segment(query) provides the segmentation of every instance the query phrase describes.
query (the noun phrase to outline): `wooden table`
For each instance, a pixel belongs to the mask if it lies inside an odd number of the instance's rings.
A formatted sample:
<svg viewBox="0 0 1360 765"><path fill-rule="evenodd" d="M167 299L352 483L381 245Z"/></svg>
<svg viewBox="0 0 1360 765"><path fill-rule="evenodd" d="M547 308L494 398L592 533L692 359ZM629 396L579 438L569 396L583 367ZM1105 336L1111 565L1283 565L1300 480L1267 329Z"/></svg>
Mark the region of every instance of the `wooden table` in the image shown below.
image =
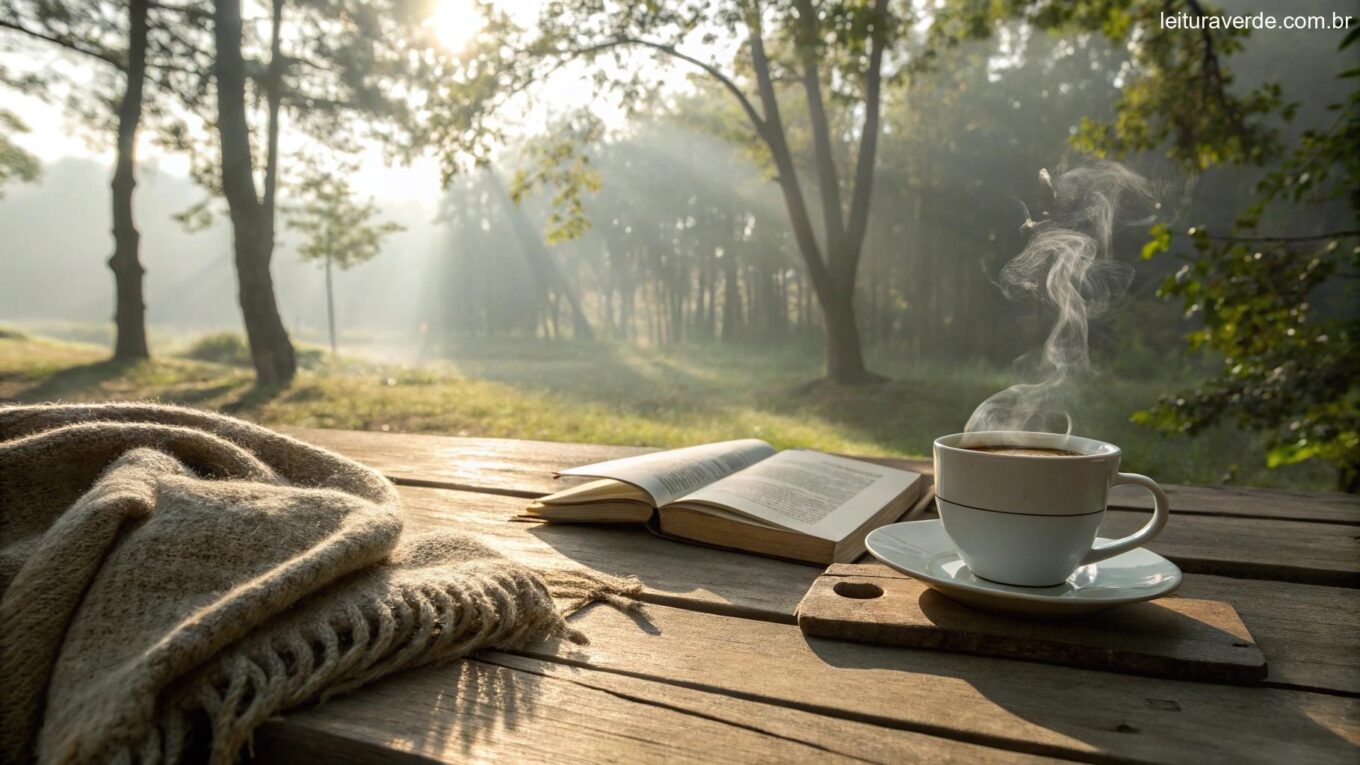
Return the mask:
<svg viewBox="0 0 1360 765"><path fill-rule="evenodd" d="M1007 660L804 638L794 623L794 608L820 569L665 541L637 529L511 523L525 499L554 490L552 470L643 451L620 447L298 429L292 434L374 466L399 485L410 530L452 526L478 535L507 554L531 563L573 563L616 575L637 575L645 584L646 609L638 616L596 604L571 620L592 639L587 647L553 641L514 653L490 652L451 665L405 673L264 726L253 745L258 761L392 762L467 761L724 761L1025 762L1056 759L1098 762L1360 763L1360 498L1335 494L1172 486L1173 521L1152 547L1187 572L1180 595L1233 602L1269 661L1269 678L1256 688L1181 682ZM1122 535L1143 522L1143 494L1116 495L1103 535ZM908 461L909 468L929 472L929 464Z"/></svg>

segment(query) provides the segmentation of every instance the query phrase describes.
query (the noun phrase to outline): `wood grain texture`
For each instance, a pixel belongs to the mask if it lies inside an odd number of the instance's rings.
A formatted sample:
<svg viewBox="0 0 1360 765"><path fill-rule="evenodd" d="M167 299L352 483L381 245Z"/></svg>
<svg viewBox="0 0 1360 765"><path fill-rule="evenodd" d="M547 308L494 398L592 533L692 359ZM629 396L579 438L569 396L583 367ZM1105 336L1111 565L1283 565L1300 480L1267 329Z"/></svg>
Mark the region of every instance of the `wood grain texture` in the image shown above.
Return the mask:
<svg viewBox="0 0 1360 765"><path fill-rule="evenodd" d="M554 470L642 453L652 449L617 446L599 446L536 441L380 433L357 431L284 427L281 432L337 452L368 465L399 482L503 493L526 497L536 497L559 490L568 484L551 477Z"/></svg>
<svg viewBox="0 0 1360 765"><path fill-rule="evenodd" d="M1267 578L1236 579L1187 573L1180 595L1232 602L1270 664L1267 687L1238 687L1116 674L1021 661L806 638L791 622L795 606L819 569L665 541L633 527L542 525L514 522L524 498L556 490L551 470L643 451L623 447L299 430L293 433L366 462L401 481L408 531L459 527L532 566L579 566L642 578L650 605L638 616L595 605L572 620L593 639L586 647L548 641L516 654L490 653L474 661L407 673L266 726L256 743L261 760L334 762L808 760L1007 762L1033 755L1097 762L1357 762L1360 751L1360 590L1277 581L1273 577L1353 584L1360 502L1288 492L1275 495L1173 486L1173 520L1154 547L1184 568ZM1144 513L1114 510L1105 534L1123 533L1146 520Z"/></svg>
<svg viewBox="0 0 1360 765"><path fill-rule="evenodd" d="M483 658L409 672L265 726L256 739L257 762L334 762L339 763L442 762L644 763L653 762L879 762L1026 763L1040 761L1027 755L849 720L827 718L800 710L520 656L492 653Z"/></svg>
<svg viewBox="0 0 1360 765"><path fill-rule="evenodd" d="M281 432L332 450L374 467L396 481L413 485L483 491L535 498L590 479L571 477L553 478L554 471L656 451L654 447L597 445L556 442L383 433L356 431L283 427ZM854 457L871 462L930 475L934 472L930 461L877 457Z"/></svg>
<svg viewBox="0 0 1360 765"><path fill-rule="evenodd" d="M637 575L646 586L646 601L711 612L793 624L796 606L820 572L818 568L662 540L634 526L535 524L514 521L523 501L512 497L414 487L399 487L409 531L460 527L514 558L535 565L563 566L578 565L615 575ZM1232 602L1268 661L1270 682L1347 693L1360 693L1360 590L1187 574L1179 595ZM878 575L901 576L887 567L873 563Z"/></svg>
<svg viewBox="0 0 1360 765"><path fill-rule="evenodd" d="M1184 572L1356 588L1360 586L1360 529L1347 525L1261 519L1183 515L1172 511L1168 526L1146 547L1174 561ZM1125 510L1108 510L1098 533L1103 537L1116 538L1131 534L1147 522L1149 514Z"/></svg>
<svg viewBox="0 0 1360 765"><path fill-rule="evenodd" d="M1066 620L1029 620L991 614L962 605L909 577L874 577L879 565L844 565L818 578L798 606L798 625L806 636L1028 660L1046 663L1185 680L1249 683L1266 678L1265 659L1231 604L1221 601L1169 597Z"/></svg>
<svg viewBox="0 0 1360 765"><path fill-rule="evenodd" d="M402 434L307 428L283 427L281 431L371 465L395 480L447 487L509 493L529 497L552 493L568 484L551 478L554 470L651 451L645 447L610 446L534 441ZM1360 496L1327 492L1165 485L1174 512L1360 525ZM1112 492L1112 506L1149 510L1151 501L1145 491L1122 487ZM934 474L930 460L874 460L928 474Z"/></svg>
<svg viewBox="0 0 1360 765"><path fill-rule="evenodd" d="M513 559L539 566L582 566L613 575L639 577L646 587L645 598L649 601L759 619L776 619L791 623L796 605L821 568L661 539L637 525L544 524L514 520L523 508L523 499L478 493L399 486L408 532L453 528L471 532Z"/></svg>
<svg viewBox="0 0 1360 765"><path fill-rule="evenodd" d="M1176 596L1220 600L1232 604L1267 661L1266 685L1360 696L1360 590L1187 574ZM875 578L904 579L909 578L879 562L865 564L836 564L828 568L827 574L843 573Z"/></svg>
<svg viewBox="0 0 1360 765"><path fill-rule="evenodd" d="M1360 496L1342 493L1226 486L1171 485L1164 485L1173 512L1242 517L1335 523L1360 526ZM1120 486L1111 490L1110 503L1112 507L1151 510L1152 500L1149 493L1134 486Z"/></svg>
<svg viewBox="0 0 1360 765"><path fill-rule="evenodd" d="M447 527L451 524L470 524L478 533L501 539L508 554L572 559L591 567L618 575L647 573L655 600L756 618L791 620L797 603L820 571L810 567L657 539L635 527L602 525L528 524L512 520L522 510L523 500L510 497L416 487L400 487L411 529ZM1263 524L1279 523L1239 519L1178 517L1150 547L1174 561L1189 573L1229 574L1240 577L1347 584L1354 584L1356 562L1345 552L1358 544L1345 528L1326 524L1290 524L1285 537L1277 539ZM1139 513L1111 512L1104 533L1117 536L1132 530L1144 519Z"/></svg>
<svg viewBox="0 0 1360 765"><path fill-rule="evenodd" d="M642 617L595 605L572 621L592 638L589 647L547 641L520 654L805 710L829 717L855 720L1017 751L1101 762L1354 763L1360 755L1360 699L1285 690L1182 682L1006 660L807 638L794 626L730 618L661 606L648 606Z"/></svg>
<svg viewBox="0 0 1360 765"><path fill-rule="evenodd" d="M1266 659L1269 669L1267 682L1276 685L1360 696L1360 590L1264 581L1249 581L1213 576L1187 575L1177 594L1183 597L1212 598L1232 603L1255 638Z"/></svg>
<svg viewBox="0 0 1360 765"><path fill-rule="evenodd" d="M1360 588L1360 528L1342 524L1183 514L1173 510L1167 527L1146 547L1172 561L1186 573L1313 584L1333 587ZM1118 538L1134 533L1148 521L1151 513L1113 508L1108 510L1098 532L1101 537ZM938 518L933 511L917 519Z"/></svg>

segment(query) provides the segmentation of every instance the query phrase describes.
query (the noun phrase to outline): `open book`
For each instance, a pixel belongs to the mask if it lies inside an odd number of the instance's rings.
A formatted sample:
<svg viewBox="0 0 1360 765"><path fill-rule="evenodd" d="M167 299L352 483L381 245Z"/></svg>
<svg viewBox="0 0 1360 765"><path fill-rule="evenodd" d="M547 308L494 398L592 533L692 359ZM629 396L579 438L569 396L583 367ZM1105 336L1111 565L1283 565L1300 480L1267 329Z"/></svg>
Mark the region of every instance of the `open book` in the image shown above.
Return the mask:
<svg viewBox="0 0 1360 765"><path fill-rule="evenodd" d="M764 440L744 439L652 453L560 471L557 475L602 478L539 499L526 507L526 517L555 522L642 523L664 536L794 560L823 564L853 561L865 552L864 538L871 530L899 519L923 493L926 481L917 473L811 451L795 450L778 453Z"/></svg>

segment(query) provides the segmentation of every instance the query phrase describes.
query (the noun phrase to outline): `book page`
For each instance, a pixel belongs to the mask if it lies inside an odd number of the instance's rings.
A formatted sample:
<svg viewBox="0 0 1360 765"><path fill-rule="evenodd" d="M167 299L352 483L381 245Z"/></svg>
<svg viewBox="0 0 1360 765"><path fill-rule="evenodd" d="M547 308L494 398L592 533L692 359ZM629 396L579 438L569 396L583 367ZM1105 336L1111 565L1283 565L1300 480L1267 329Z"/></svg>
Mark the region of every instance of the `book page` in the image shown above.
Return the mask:
<svg viewBox="0 0 1360 765"><path fill-rule="evenodd" d="M920 474L812 451L792 450L783 452L684 496L677 504L708 504L730 509L764 522L832 541L842 540L909 487Z"/></svg>
<svg viewBox="0 0 1360 765"><path fill-rule="evenodd" d="M721 479L769 457L775 453L769 443L756 439L744 439L669 450L603 462L560 471L558 475L610 478L635 485L650 494L656 506L668 504L688 493Z"/></svg>

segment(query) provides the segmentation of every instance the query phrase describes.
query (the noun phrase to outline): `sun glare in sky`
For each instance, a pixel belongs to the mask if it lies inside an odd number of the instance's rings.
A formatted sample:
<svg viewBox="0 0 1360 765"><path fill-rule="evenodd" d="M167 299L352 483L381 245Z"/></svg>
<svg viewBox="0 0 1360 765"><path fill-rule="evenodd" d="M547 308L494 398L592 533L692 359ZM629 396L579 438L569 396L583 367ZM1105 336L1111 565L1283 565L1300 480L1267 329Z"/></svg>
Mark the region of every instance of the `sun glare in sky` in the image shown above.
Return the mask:
<svg viewBox="0 0 1360 765"><path fill-rule="evenodd" d="M474 0L438 0L433 14L427 22L441 44L451 51L458 51L463 49L482 26L483 18Z"/></svg>
<svg viewBox="0 0 1360 765"><path fill-rule="evenodd" d="M114 156L107 140L91 146L77 119L55 104L0 87L0 107L21 115L31 130L14 136L15 142L48 164L66 157L91 160L110 166ZM357 189L390 203L436 205L440 191L440 167L434 156L422 156L409 165L392 162L377 145L366 146L353 181ZM524 135L538 135L554 115L590 102L597 94L586 70L567 68L521 105L514 106L509 115ZM479 0L435 0L432 13L423 23L450 52L462 52L485 27ZM77 87L87 87L96 70L80 59L65 60L55 53L36 55L0 52L0 63L23 72L47 66L63 67ZM139 136L138 157L145 168L155 167L162 173L183 177L189 174L188 158L158 146L149 130ZM495 0L496 10L507 12L518 24L531 25L544 6L544 0ZM283 148L286 157L305 151L313 139L285 129ZM616 104L601 103L591 108L611 125L621 123L626 117ZM684 84L684 70L673 70L676 87Z"/></svg>

